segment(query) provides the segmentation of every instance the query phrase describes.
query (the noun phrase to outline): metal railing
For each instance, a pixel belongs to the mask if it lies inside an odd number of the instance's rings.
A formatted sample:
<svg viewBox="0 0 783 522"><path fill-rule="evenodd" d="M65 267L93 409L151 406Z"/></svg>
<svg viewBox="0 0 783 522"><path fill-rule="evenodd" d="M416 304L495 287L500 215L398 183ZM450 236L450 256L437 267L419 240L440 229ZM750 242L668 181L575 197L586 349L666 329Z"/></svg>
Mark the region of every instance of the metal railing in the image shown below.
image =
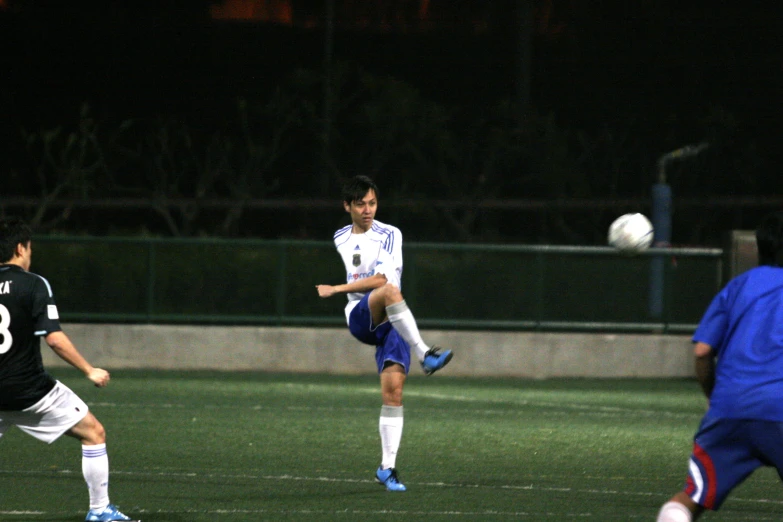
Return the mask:
<svg viewBox="0 0 783 522"><path fill-rule="evenodd" d="M723 250L717 249L672 248L651 250L630 258L605 247L406 243L403 292L422 327L445 329L641 332L692 332L707 304L723 283ZM35 237L32 270L51 282L64 322L100 322L344 326L344 298L318 299L314 286L320 283L337 284L344 279L342 263L330 241L62 237ZM653 277L652 263L663 261L662 279ZM664 302L655 307L649 301L651 295L661 295ZM652 292L652 285L662 285L662 291Z"/></svg>

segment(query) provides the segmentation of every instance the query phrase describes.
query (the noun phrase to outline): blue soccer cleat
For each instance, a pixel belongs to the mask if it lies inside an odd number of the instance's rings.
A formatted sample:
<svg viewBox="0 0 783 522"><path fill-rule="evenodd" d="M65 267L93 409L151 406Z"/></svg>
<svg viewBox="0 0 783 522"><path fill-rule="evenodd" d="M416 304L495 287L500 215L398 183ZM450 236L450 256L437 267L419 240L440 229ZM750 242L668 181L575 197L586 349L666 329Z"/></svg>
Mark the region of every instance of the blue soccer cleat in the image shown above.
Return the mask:
<svg viewBox="0 0 783 522"><path fill-rule="evenodd" d="M376 480L380 485L385 486L388 491L397 492L401 492L406 491L406 487L400 482L397 476L395 468L382 469L380 466L376 472Z"/></svg>
<svg viewBox="0 0 783 522"><path fill-rule="evenodd" d="M446 366L452 358L453 354L451 350L447 350L442 353L439 353L439 347L433 347L428 351L427 351L421 364L425 374L430 375Z"/></svg>
<svg viewBox="0 0 783 522"><path fill-rule="evenodd" d="M117 507L110 503L107 507L99 510L90 510L85 518L85 522L103 522L126 521L131 521L131 518L120 512Z"/></svg>

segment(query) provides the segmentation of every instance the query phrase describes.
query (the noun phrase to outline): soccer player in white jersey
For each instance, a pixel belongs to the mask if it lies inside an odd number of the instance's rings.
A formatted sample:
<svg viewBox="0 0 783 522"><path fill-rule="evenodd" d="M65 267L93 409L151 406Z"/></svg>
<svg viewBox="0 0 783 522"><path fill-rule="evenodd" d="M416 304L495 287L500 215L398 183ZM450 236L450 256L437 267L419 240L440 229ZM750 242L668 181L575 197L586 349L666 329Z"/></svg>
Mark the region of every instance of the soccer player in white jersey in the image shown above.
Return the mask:
<svg viewBox="0 0 783 522"><path fill-rule="evenodd" d="M347 282L337 285L316 285L320 297L327 298L337 294L347 294L346 318L351 334L363 343L376 346L376 362L380 376L382 404L379 423L382 451L382 462L376 473L376 480L390 491L405 491L405 487L399 480L396 470L396 458L401 439L403 424L402 391L410 365L410 351L413 349L426 375L430 375L445 366L452 358L451 350L440 351L437 347L430 347L423 341L416 322L401 293L402 257L402 234L398 228L375 220L378 201L378 188L372 180L365 176L355 176L343 186L343 207L351 215L352 223L338 230L334 236L335 245L345 265Z"/></svg>
<svg viewBox="0 0 783 522"><path fill-rule="evenodd" d="M0 219L0 438L12 425L46 443L52 443L65 433L82 443L82 471L89 490L90 510L84 520L91 522L128 521L132 520L110 503L108 491L109 469L104 428L80 398L64 384L53 378L44 370L40 349L41 336L58 356L84 373L86 377L98 387L105 387L111 378L107 371L90 365L61 330L57 309L49 283L42 277L29 272L32 252L30 227L17 218Z"/></svg>

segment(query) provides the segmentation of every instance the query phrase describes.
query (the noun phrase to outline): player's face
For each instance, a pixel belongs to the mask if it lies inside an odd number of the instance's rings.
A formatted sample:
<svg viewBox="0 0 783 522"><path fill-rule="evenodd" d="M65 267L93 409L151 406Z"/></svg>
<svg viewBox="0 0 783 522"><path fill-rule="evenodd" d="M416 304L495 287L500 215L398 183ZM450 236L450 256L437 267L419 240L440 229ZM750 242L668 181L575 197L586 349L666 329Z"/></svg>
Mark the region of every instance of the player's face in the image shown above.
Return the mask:
<svg viewBox="0 0 783 522"><path fill-rule="evenodd" d="M371 228L377 208L377 199L374 190L370 189L362 199L353 201L349 204L344 203L345 210L350 213L354 227L354 232L365 232Z"/></svg>

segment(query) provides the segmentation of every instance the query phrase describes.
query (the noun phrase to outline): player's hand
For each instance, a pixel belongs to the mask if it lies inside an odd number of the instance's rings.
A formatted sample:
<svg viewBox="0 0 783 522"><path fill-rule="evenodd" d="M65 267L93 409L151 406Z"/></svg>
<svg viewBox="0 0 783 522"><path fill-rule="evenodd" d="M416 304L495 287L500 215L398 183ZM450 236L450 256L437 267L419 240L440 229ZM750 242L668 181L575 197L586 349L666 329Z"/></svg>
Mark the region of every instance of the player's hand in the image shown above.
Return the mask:
<svg viewBox="0 0 783 522"><path fill-rule="evenodd" d="M108 371L98 368L93 368L86 377L94 383L96 387L105 387L108 383L110 379L110 375Z"/></svg>
<svg viewBox="0 0 783 522"><path fill-rule="evenodd" d="M315 285L320 298L327 298L333 296L335 293L334 287L330 285Z"/></svg>

